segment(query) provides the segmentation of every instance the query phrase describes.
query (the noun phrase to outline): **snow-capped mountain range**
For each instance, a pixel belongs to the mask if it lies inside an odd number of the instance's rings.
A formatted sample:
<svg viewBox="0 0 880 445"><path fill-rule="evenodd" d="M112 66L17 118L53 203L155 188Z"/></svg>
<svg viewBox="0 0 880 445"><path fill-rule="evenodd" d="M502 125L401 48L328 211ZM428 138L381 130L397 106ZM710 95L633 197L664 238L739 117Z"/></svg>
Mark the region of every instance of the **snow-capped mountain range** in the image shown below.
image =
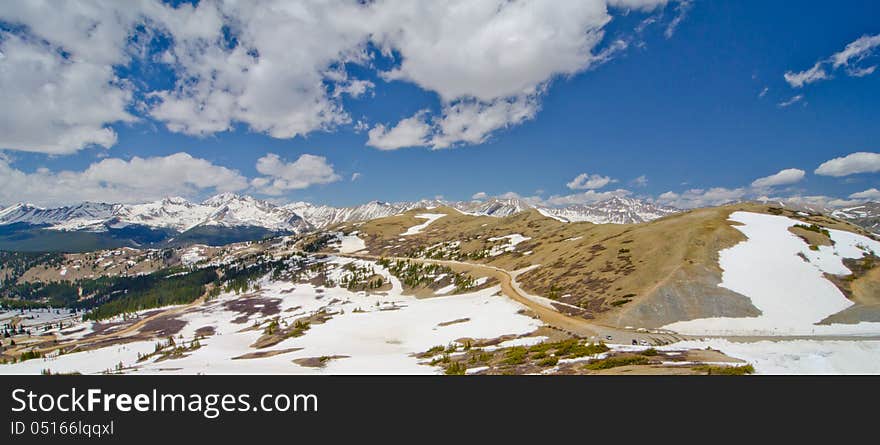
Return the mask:
<svg viewBox="0 0 880 445"><path fill-rule="evenodd" d="M576 205L560 208L533 206L520 199L491 199L483 201L446 202L437 200L391 203L375 201L352 207L335 207L298 202L280 206L248 196L225 193L210 198L200 203L194 203L178 196L142 204L120 204L88 203L58 208L44 209L30 204L20 203L0 210L0 225L19 223L43 226L56 230L99 232L134 225L167 229L182 232L201 226L234 227L250 226L264 228L268 230L301 233L345 222L362 221L400 214L413 209L449 206L467 214L503 217L533 208L545 215L563 221L585 221L597 223L640 223L674 213L678 210L628 198L614 198L591 205Z"/></svg>
<svg viewBox="0 0 880 445"><path fill-rule="evenodd" d="M880 202L868 202L861 205L837 209L830 212L831 216L846 220L852 223L860 226L876 234L880 234Z"/></svg>
<svg viewBox="0 0 880 445"><path fill-rule="evenodd" d="M57 230L99 232L131 226L143 226L182 232L198 227L259 227L270 231L302 233L346 222L363 221L400 214L414 209L448 206L470 215L504 217L531 209L561 221L624 224L646 222L678 212L678 209L626 197L615 197L592 204L579 204L562 207L537 206L517 198L461 201L426 200L394 203L377 201L351 207L335 207L302 202L278 205L248 196L224 193L212 197L200 203L194 203L180 197L169 197L157 201L140 204L83 203L76 205L54 208L42 208L26 203L19 203L0 210L0 226L21 223ZM852 222L875 232L880 231L880 203L868 202L861 205L836 209L809 209Z"/></svg>
<svg viewBox="0 0 880 445"><path fill-rule="evenodd" d="M681 211L675 208L657 205L636 199L623 197L613 197L594 204L578 204L560 208L541 208L537 209L543 214L567 222L580 222L584 221L599 224L626 224L646 222Z"/></svg>

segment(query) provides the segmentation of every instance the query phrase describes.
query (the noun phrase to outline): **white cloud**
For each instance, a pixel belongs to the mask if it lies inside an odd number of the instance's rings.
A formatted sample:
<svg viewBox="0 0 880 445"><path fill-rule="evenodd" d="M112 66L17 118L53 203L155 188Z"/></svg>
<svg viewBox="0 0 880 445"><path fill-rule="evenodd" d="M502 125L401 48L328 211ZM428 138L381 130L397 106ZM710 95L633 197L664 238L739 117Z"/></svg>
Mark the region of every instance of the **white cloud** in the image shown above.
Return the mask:
<svg viewBox="0 0 880 445"><path fill-rule="evenodd" d="M362 177L362 174L358 172L356 172L351 175L351 179L349 179L353 182L357 180Z"/></svg>
<svg viewBox="0 0 880 445"><path fill-rule="evenodd" d="M803 205L817 209L826 208L833 208L853 205L863 202L858 200L848 200L835 197L820 195L809 195L805 196L801 195L793 195L795 196L775 197L764 197L763 201L769 201L784 202Z"/></svg>
<svg viewBox="0 0 880 445"><path fill-rule="evenodd" d="M748 191L744 188L740 188L730 189L722 187L716 187L708 189L691 189L681 193L677 193L671 191L661 194L656 201L662 204L682 208L693 208L720 205L741 200L747 195Z"/></svg>
<svg viewBox="0 0 880 445"><path fill-rule="evenodd" d="M383 150L393 150L406 147L422 146L426 144L432 127L423 121L425 111L421 111L414 116L401 120L394 127L388 128L381 124L377 125L368 132L368 138L367 145Z"/></svg>
<svg viewBox="0 0 880 445"><path fill-rule="evenodd" d="M566 184L567 188L574 190L595 189L599 189L604 187L610 183L617 181L607 176L603 176L596 174L581 173L571 181Z"/></svg>
<svg viewBox="0 0 880 445"><path fill-rule="evenodd" d="M800 72L789 71L784 74L784 78L792 87L799 88L807 84L830 78L828 71L837 70L843 68L849 76L861 77L874 73L876 65L865 67L861 66L860 63L873 56L880 45L880 34L877 35L865 35L846 45L843 50L817 62L810 69Z"/></svg>
<svg viewBox="0 0 880 445"><path fill-rule="evenodd" d="M683 22L693 5L692 0L681 0L676 7L676 14L667 26L664 32L664 36L668 39L672 37L680 24Z"/></svg>
<svg viewBox="0 0 880 445"><path fill-rule="evenodd" d="M135 119L125 109L131 97L131 90L118 80L109 66L78 59L62 57L57 47L32 39L25 39L0 31L0 51L4 56L0 61L0 131L0 148L55 154L71 153L91 145L110 147L116 143L117 134L108 127L109 123Z"/></svg>
<svg viewBox="0 0 880 445"><path fill-rule="evenodd" d="M865 35L850 43L840 52L832 55L831 59L835 69L842 66L847 67L853 63L858 62L871 55L876 48L880 46L880 34L872 36Z"/></svg>
<svg viewBox="0 0 880 445"><path fill-rule="evenodd" d="M601 42L604 26L611 20L604 1L569 1L539 0L527 2L457 0L444 2L418 2L404 0L379 3L377 18L382 21L376 40L385 49L398 51L401 56L400 66L386 73L386 79L407 80L428 90L437 92L446 103L468 96L486 102L501 98L533 93L538 85L557 75L573 74L588 68L593 60L592 50Z"/></svg>
<svg viewBox="0 0 880 445"><path fill-rule="evenodd" d="M872 74L877 70L877 65L873 65L868 67L862 68L854 68L849 72L851 76L856 77L864 77L868 75Z"/></svg>
<svg viewBox="0 0 880 445"><path fill-rule="evenodd" d="M864 199L869 200L880 201L880 191L876 188L870 188L870 189L855 193L849 195L849 198L858 199Z"/></svg>
<svg viewBox="0 0 880 445"><path fill-rule="evenodd" d="M765 87L760 91L758 96L759 98L763 98L769 91L769 87Z"/></svg>
<svg viewBox="0 0 880 445"><path fill-rule="evenodd" d="M488 196L489 195L485 192L478 192L473 195L472 195L471 199L476 200L482 200L487 198Z"/></svg>
<svg viewBox="0 0 880 445"><path fill-rule="evenodd" d="M389 128L382 124L378 124L369 131L367 145L384 150L393 150L406 147L429 146L435 149L447 148L460 144L478 144L484 142L489 135L496 130L518 124L535 116L538 110L537 97L523 98L499 99L487 104L471 100L458 102L443 109L442 115L429 120L428 110L423 110L410 117L401 120L394 126Z"/></svg>
<svg viewBox="0 0 880 445"><path fill-rule="evenodd" d="M646 187L648 184L648 179L646 175L642 175L630 181L632 184L638 187Z"/></svg>
<svg viewBox="0 0 880 445"><path fill-rule="evenodd" d="M260 193L271 195L280 195L289 190L303 189L318 184L326 184L338 181L342 178L335 172L332 165L328 163L325 157L308 154L303 154L294 162L286 162L274 153L270 153L258 159L256 166L257 171L265 176L257 178L251 181L251 185Z"/></svg>
<svg viewBox="0 0 880 445"><path fill-rule="evenodd" d="M838 177L861 173L869 173L880 172L880 153L860 152L856 152L843 157L834 158L821 164L814 172L819 175Z"/></svg>
<svg viewBox="0 0 880 445"><path fill-rule="evenodd" d="M334 64L365 61L364 47L368 30L365 23L356 19L366 8L353 2L300 2L273 1L260 3L202 2L192 10L188 21L180 13L168 14L159 21L161 28L171 36L174 42L165 55L165 59L176 72L178 80L173 89L154 92L150 115L164 123L172 131L195 135L206 135L231 129L234 122L244 123L253 130L278 138L290 138L319 130L328 130L351 121L339 100L342 92L357 97L370 87L371 83L356 79L349 79L345 71L333 68ZM230 45L223 35L227 29L236 37L237 45ZM199 22L202 26L196 30L191 29L191 22Z"/></svg>
<svg viewBox="0 0 880 445"><path fill-rule="evenodd" d="M608 0L608 5L611 7L648 11L652 11L658 7L663 6L667 3L667 1L647 0Z"/></svg>
<svg viewBox="0 0 880 445"><path fill-rule="evenodd" d="M462 101L445 108L442 116L435 123L435 132L430 142L431 146L436 149L449 147L459 143L478 144L484 141L493 131L515 125L534 118L538 110L537 97L519 97L508 99L500 99L487 103L468 101Z"/></svg>
<svg viewBox="0 0 880 445"><path fill-rule="evenodd" d="M796 183L800 181L804 178L805 174L803 170L792 168L782 170L775 174L757 179L750 185L755 188L765 188Z"/></svg>
<svg viewBox="0 0 880 445"><path fill-rule="evenodd" d="M599 192L595 190L588 190L584 192L566 195L557 195L551 196L545 200L541 200L543 204L553 206L564 206L576 204L589 204L609 199L613 197L622 197L632 195L631 191L623 189L607 191Z"/></svg>
<svg viewBox="0 0 880 445"><path fill-rule="evenodd" d="M167 156L145 158L135 157L129 160L106 158L91 165L83 171L66 170L54 172L42 167L31 174L14 168L5 160L0 160L0 201L8 202L27 201L42 205L54 205L93 201L130 203L162 198L171 195L193 196L205 191L225 192L242 190L248 187L246 178L236 171L181 152Z"/></svg>
<svg viewBox="0 0 880 445"><path fill-rule="evenodd" d="M789 71L785 73L783 77L790 86L797 88L799 88L807 84L826 79L828 78L828 74L826 73L822 63L816 63L812 68L801 72L793 72Z"/></svg>
<svg viewBox="0 0 880 445"><path fill-rule="evenodd" d="M443 1L379 0L371 2L325 1L203 2L171 6L155 0L132 2L14 2L3 5L0 19L19 26L10 32L34 37L29 41L3 36L0 89L4 106L0 143L5 148L67 154L92 144L112 146L117 136L108 125L133 119L125 110L140 109L175 132L201 136L231 130L238 123L276 138L290 138L316 131L329 131L352 120L343 105L343 97L363 98L375 87L371 81L352 77L346 67L354 64L375 70L370 49L375 47L396 63L381 75L388 81L407 81L438 95L441 101L438 115L419 118L432 131L407 142L437 148L482 142L493 132L535 117L542 93L553 80L595 68L628 46L624 38L604 43L605 26L612 20L607 6L652 11L669 3L665 0L516 1L500 0L461 0ZM145 57L145 64L162 63L174 72L174 85L153 91L140 82L125 83L115 78L113 70ZM170 45L158 56L149 51L146 44L155 36L166 37ZM392 140L377 144L390 149L400 144ZM383 127L377 137L393 131ZM134 102L145 93L146 103Z"/></svg>
<svg viewBox="0 0 880 445"><path fill-rule="evenodd" d="M790 106L803 100L804 96L803 94L799 94L794 96L788 100L778 103L779 108L785 108Z"/></svg>

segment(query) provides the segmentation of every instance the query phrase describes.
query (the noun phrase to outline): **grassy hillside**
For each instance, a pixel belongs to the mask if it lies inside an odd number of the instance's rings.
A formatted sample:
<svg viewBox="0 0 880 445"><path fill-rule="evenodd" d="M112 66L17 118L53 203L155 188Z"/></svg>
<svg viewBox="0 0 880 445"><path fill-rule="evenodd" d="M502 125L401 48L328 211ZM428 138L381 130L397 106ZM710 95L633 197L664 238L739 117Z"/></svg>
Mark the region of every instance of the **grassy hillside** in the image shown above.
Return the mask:
<svg viewBox="0 0 880 445"><path fill-rule="evenodd" d="M746 239L744 235L733 228L727 219L732 212L740 210L782 215L803 221L806 226L814 224L866 234L860 227L820 215L809 215L763 204L745 203L685 212L639 225L599 225L588 223L563 223L530 211L503 218L469 216L448 208L431 209L429 213L446 213L417 235L401 236L407 229L426 220L414 216L427 211L413 211L403 215L375 220L357 226L343 225L342 230L358 230L372 254L388 256L417 256L479 262L514 271L537 265L516 278L526 291L558 301L557 309L616 326L658 327L676 321L718 316L757 316L759 312L746 297L720 287L721 271L718 265L718 252ZM867 271L851 286L862 293L876 291L877 272ZM508 241L490 239L518 234L529 238L508 251L493 256Z"/></svg>

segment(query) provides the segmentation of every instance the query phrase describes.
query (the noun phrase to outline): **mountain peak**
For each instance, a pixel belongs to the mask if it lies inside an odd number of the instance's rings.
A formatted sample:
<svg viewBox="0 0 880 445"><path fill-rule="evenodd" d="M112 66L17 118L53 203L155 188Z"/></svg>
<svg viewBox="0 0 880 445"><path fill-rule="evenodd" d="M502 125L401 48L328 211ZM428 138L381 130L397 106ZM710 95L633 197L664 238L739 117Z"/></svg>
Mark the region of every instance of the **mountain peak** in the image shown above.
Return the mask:
<svg viewBox="0 0 880 445"><path fill-rule="evenodd" d="M184 205L191 205L190 201L182 197L178 196L167 196L161 200L163 204Z"/></svg>
<svg viewBox="0 0 880 445"><path fill-rule="evenodd" d="M230 192L225 192L213 196L209 198L202 202L203 205L214 206L221 206L230 202L239 201L256 201L255 199L249 196L244 195L240 195Z"/></svg>

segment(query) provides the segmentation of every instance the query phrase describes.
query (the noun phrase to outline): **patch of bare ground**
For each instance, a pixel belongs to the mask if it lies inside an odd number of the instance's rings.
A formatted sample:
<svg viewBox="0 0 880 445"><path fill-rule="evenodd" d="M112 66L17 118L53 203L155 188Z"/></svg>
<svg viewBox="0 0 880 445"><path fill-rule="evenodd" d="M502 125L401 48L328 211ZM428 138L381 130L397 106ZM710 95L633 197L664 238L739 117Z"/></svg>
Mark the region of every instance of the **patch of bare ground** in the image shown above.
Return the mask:
<svg viewBox="0 0 880 445"><path fill-rule="evenodd" d="M809 245L811 249L816 250L818 246L832 246L833 242L830 237L827 231L818 230L818 226L810 226L798 224L789 228L788 231L802 239L805 243Z"/></svg>
<svg viewBox="0 0 880 445"><path fill-rule="evenodd" d="M437 324L437 326L442 327L448 326L460 323L464 323L470 321L470 320L469 316L464 318L460 318L458 319L445 322L441 322Z"/></svg>
<svg viewBox="0 0 880 445"><path fill-rule="evenodd" d="M311 357L302 358L298 358L293 360L294 363L300 366L306 367L321 368L325 367L331 360L335 360L340 359L347 358L350 356L342 355L333 355L329 356Z"/></svg>
<svg viewBox="0 0 880 445"><path fill-rule="evenodd" d="M267 322L263 330L263 335L250 347L260 349L276 345L286 339L298 337L304 335L310 328L314 324L321 324L332 318L334 314L321 310L314 314L296 319L291 323L281 320L277 317Z"/></svg>
<svg viewBox="0 0 880 445"><path fill-rule="evenodd" d="M213 326L204 326L197 329L196 328L195 335L198 337L206 337L213 336L216 332L216 328Z"/></svg>
<svg viewBox="0 0 880 445"><path fill-rule="evenodd" d="M223 308L240 314L232 320L232 323L241 324L246 323L253 315L258 313L263 317L271 316L280 313L280 299L263 297L255 294L249 294L223 302Z"/></svg>
<svg viewBox="0 0 880 445"><path fill-rule="evenodd" d="M843 259L843 263L852 273L848 275L839 275L825 274L826 278L838 287L843 294L855 304L844 310L828 317L820 322L820 324L830 324L835 323L852 324L862 322L880 322L880 258L873 255L867 255L859 259Z"/></svg>
<svg viewBox="0 0 880 445"><path fill-rule="evenodd" d="M187 322L176 318L178 314L173 314L171 315L154 317L148 320L140 330L140 334L155 337L167 337L172 336L180 332L187 324Z"/></svg>
<svg viewBox="0 0 880 445"><path fill-rule="evenodd" d="M288 348L284 349L267 351L257 351L244 354L237 356L232 358L232 360L255 359L270 357L274 356L298 351L304 348Z"/></svg>

